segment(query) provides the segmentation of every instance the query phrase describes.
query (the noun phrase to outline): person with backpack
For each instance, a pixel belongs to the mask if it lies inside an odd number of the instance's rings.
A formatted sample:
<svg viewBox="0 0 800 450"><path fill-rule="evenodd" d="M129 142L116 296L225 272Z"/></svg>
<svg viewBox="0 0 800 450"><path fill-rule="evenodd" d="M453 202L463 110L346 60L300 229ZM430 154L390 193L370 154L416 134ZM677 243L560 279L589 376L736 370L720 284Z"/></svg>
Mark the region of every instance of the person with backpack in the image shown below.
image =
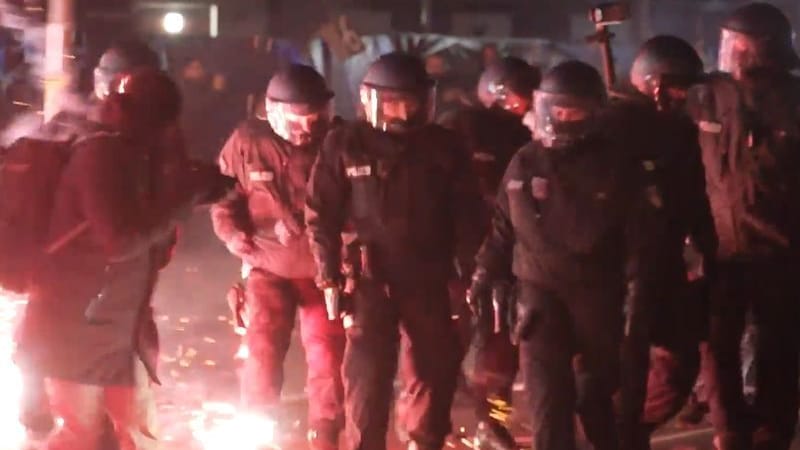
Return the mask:
<svg viewBox="0 0 800 450"><path fill-rule="evenodd" d="M790 72L800 66L800 60L792 45L793 33L791 24L783 12L771 4L756 2L737 8L722 22L717 73L690 93L689 108L699 127L708 196L719 240L715 273L710 274L710 330L706 380L717 449L789 449L798 417L798 375L800 296L797 280L800 275L800 95L800 80ZM751 310L758 337L756 348L756 397L751 407L743 397L740 346L747 310Z"/></svg>
<svg viewBox="0 0 800 450"><path fill-rule="evenodd" d="M74 96L61 103L63 109L30 136L33 140L23 139L14 143L15 146L35 147L39 146L62 147L54 150L67 156L73 142L83 138L100 129L98 121L98 106L109 95L112 84L122 73L140 68L149 68L158 69L160 64L158 55L145 44L137 40L124 40L112 44L101 56L93 74L93 92L86 98ZM20 421L27 430L28 438L32 441L37 441L46 437L53 428L54 420L50 411L44 380L35 373L27 372L23 374L23 394L20 409ZM181 145L169 146L171 165L182 165L186 163L185 151ZM177 235L173 234L163 242L162 246L165 257L170 254L175 244ZM15 208L7 206L8 200L4 200L4 214L16 215ZM1 180L0 184L9 190L14 190L7 180ZM28 150L20 149L20 155L24 158ZM20 208L22 204L24 196L20 195ZM14 240L20 239L19 235L15 235ZM107 435L113 436L113 431Z"/></svg>
<svg viewBox="0 0 800 450"><path fill-rule="evenodd" d="M237 189L229 196L212 207L211 213L215 232L232 254L242 259L246 275L242 297L234 295L233 310L247 330L244 339L250 354L244 364L241 380L241 401L246 409L276 419L284 375L283 366L291 340L296 314L300 316L301 335L308 365L307 387L309 400L309 444L313 450L334 450L338 448L339 434L344 424L343 389L340 371L344 349L344 331L341 320L329 321L324 298L314 284L315 266L305 233L303 213L308 177L324 137L333 123L331 100L333 96L322 77L310 66L293 64L273 75L268 84L265 97L266 120L249 119L236 129L219 154L219 164L222 171L237 180Z"/></svg>
<svg viewBox="0 0 800 450"><path fill-rule="evenodd" d="M29 301L19 333L17 357L20 367L47 378L53 413L63 419L63 426L47 441L48 450L99 449L106 415L112 420L120 449L155 449L153 422L154 405L150 391L151 383L158 383L156 372L158 345L150 304L153 281L165 260L159 244L173 233L176 221L194 204L217 197L226 187L220 174L202 170L165 171L161 157L171 140L180 111L180 92L168 75L154 69L139 69L123 76L116 90L99 104L101 130L74 142L55 186L45 241L30 278Z"/></svg>

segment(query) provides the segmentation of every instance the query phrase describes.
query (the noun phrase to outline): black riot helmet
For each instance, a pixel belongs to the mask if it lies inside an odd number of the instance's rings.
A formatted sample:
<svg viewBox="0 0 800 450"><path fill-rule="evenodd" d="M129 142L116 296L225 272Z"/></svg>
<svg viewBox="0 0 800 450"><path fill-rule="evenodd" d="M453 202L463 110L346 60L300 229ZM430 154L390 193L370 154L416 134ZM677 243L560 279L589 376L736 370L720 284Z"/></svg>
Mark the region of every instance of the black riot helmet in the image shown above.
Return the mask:
<svg viewBox="0 0 800 450"><path fill-rule="evenodd" d="M677 37L668 35L660 35L650 39L641 46L636 55L630 73L630 80L632 84L638 91L654 100L660 109L679 109L684 104L689 87L700 80L704 72L703 62L693 47L687 42Z"/></svg>
<svg viewBox="0 0 800 450"><path fill-rule="evenodd" d="M521 117L530 109L533 90L537 88L541 80L541 74L538 68L532 66L522 59L515 57L504 57L488 66L483 72L478 82L477 93L479 99L486 108L497 107L513 113Z"/></svg>
<svg viewBox="0 0 800 450"><path fill-rule="evenodd" d="M738 80L751 71L764 68L782 70L789 70L800 66L800 61L793 47L794 34L790 22L784 13L776 7L767 3L755 2L736 9L722 24L718 61L718 70L729 73Z"/></svg>
<svg viewBox="0 0 800 450"><path fill-rule="evenodd" d="M581 61L572 60L559 64L546 72L538 89L534 91L533 120L531 126L534 140L541 142L545 147L564 147L583 139L589 132L595 115L605 103L607 98L605 86L601 77L595 68Z"/></svg>
<svg viewBox="0 0 800 450"><path fill-rule="evenodd" d="M422 59L410 54L401 52L393 52L382 56L369 67L360 87L360 100L363 116L374 128L393 133L400 133L428 123L432 120L435 108L435 82L428 76Z"/></svg>
<svg viewBox="0 0 800 450"><path fill-rule="evenodd" d="M94 96L102 101L112 90L112 84L115 79L124 73L140 68L151 68L156 69L160 68L160 59L156 52L144 43L136 40L118 42L110 46L102 55L93 73L94 83Z"/></svg>
<svg viewBox="0 0 800 450"><path fill-rule="evenodd" d="M279 71L270 79L265 96L265 107L267 119L275 133L285 141L294 146L302 146L317 142L324 137L332 118L332 99L334 94L328 87L324 79L316 70L309 66L298 64L292 64Z"/></svg>

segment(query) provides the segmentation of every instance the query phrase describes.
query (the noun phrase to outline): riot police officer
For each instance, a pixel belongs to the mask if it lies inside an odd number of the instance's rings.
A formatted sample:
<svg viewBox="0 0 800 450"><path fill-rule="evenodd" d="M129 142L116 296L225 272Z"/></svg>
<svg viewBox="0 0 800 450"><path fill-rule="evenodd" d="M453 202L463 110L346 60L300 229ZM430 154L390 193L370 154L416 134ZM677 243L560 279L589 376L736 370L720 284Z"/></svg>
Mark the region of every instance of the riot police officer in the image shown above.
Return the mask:
<svg viewBox="0 0 800 450"><path fill-rule="evenodd" d="M569 60L548 71L534 94L533 142L518 152L509 164L499 192L491 232L481 248L468 298L479 314L484 314L492 282L511 266L517 281L517 320L514 332L520 343L521 364L528 394L535 449L575 449L574 412L579 412L588 439L598 449L619 449L611 398L618 384L619 351L624 328L623 303L635 309L654 291L660 248L657 242L664 237L662 212L663 200L659 186L649 178L653 161L636 161L620 136L604 134L602 110L606 102L606 90L597 71L585 63Z"/></svg>
<svg viewBox="0 0 800 450"><path fill-rule="evenodd" d="M789 20L777 7L764 3L751 3L733 11L722 24L718 62L720 72L691 92L689 107L699 126L708 194L719 240L716 280L712 278L709 345L709 400L718 449L787 449L793 436L798 413L798 302L797 277L800 272L800 208L797 203L800 193L797 174L800 169L800 81L789 72L800 65L800 61L792 46L793 31ZM740 344L747 310L751 310L758 337L756 348L756 397L752 408L745 403L742 390Z"/></svg>
<svg viewBox="0 0 800 450"><path fill-rule="evenodd" d="M489 66L481 75L477 88L477 95L481 101L482 107L465 108L439 118L438 122L444 126L458 132L465 140L472 157L474 167L487 202L493 202L496 191L504 170L513 155L519 148L530 140L530 131L522 124L522 118L530 109L532 92L538 86L541 76L538 70L523 60L515 57L505 57Z"/></svg>
<svg viewBox="0 0 800 450"><path fill-rule="evenodd" d="M648 40L638 49L630 71L630 82L640 93L652 99L659 110L666 111L680 112L684 111L689 88L702 80L704 73L703 63L696 51L689 43L680 38L669 35L659 35Z"/></svg>
<svg viewBox="0 0 800 450"><path fill-rule="evenodd" d="M447 285L453 274L454 257L463 267L460 273L469 273L485 226L477 222L482 204L466 151L454 133L430 123L434 110L434 86L418 57L398 52L383 55L369 67L360 88L362 119L338 128L328 136L310 178L306 214L310 238L318 266L318 284L330 299L345 285L341 267L341 232L347 227L354 233L359 256L355 258L357 269L347 277L358 281L346 309L351 318L344 360L347 450L386 448L386 436L401 333L406 341L400 358L411 374L402 420L410 438L408 449L440 450L450 429L450 412L461 354L450 310Z"/></svg>
<svg viewBox="0 0 800 450"><path fill-rule="evenodd" d="M480 78L477 88L477 94L483 106L463 109L439 119L441 124L456 131L465 139L484 198L490 209L493 205L499 183L508 164L515 152L530 140L530 132L523 122L523 116L529 111L533 92L541 78L540 71L521 59L514 57L504 57L486 68ZM506 326L495 331L490 323L477 323L472 341L467 372L471 386L478 400L476 411L479 419L475 439L480 448L495 449L514 449L515 445L513 438L507 429L504 418L509 417L513 384L518 368L518 355L516 347L511 343ZM508 292L507 288L511 283L511 273L498 286L497 293ZM463 305L463 291L458 291L453 300Z"/></svg>
<svg viewBox="0 0 800 450"><path fill-rule="evenodd" d="M715 257L717 241L707 197L697 128L685 111L686 97L691 86L702 81L704 75L702 62L693 48L686 42L674 36L662 35L650 39L642 45L636 55L630 73L630 81L640 95L617 105L623 123L641 137L643 144L637 146L642 158L654 161L664 190L664 208L669 218L668 238L662 244L671 248L667 253L674 259L668 267L682 269L670 274L669 292L663 302L652 305L651 320L638 343L633 336L625 341L623 358L626 375L638 393L633 402L645 402L642 412L641 404L627 405L629 413L644 417L631 444L637 448L649 448L649 432L672 417L684 403L694 384L699 368L699 345L707 321L706 276ZM646 371L649 362L649 378Z"/></svg>
<svg viewBox="0 0 800 450"><path fill-rule="evenodd" d="M303 215L307 180L323 138L332 123L331 92L320 75L312 67L296 64L274 74L267 86L265 103L267 120L250 119L234 131L218 157L221 170L238 180L238 190L212 208L214 230L232 253L242 259L246 276L244 302L232 306L247 328L244 340L250 352L242 370L241 395L245 407L262 414L274 414L283 383L283 363L289 347L296 313L300 315L301 335L308 365L307 388L309 395L309 439L313 449L338 449L338 437L343 424L342 388L340 369L344 345L344 331L340 321L328 321L323 297L314 284L315 267L305 234Z"/></svg>

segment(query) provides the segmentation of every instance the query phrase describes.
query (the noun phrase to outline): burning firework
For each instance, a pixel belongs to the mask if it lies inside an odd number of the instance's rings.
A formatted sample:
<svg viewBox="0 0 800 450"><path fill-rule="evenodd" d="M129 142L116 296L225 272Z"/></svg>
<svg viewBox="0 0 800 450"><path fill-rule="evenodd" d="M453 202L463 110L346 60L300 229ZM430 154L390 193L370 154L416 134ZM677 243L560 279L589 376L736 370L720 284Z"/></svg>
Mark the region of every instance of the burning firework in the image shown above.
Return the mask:
<svg viewBox="0 0 800 450"><path fill-rule="evenodd" d="M15 347L14 330L18 319L26 302L25 299L0 291L0 383L3 387L4 397L0 405L0 450L17 450L21 448L26 438L24 427L19 423L19 410L22 388L22 380L19 370L13 361L13 356Z"/></svg>
<svg viewBox="0 0 800 450"><path fill-rule="evenodd" d="M269 449L280 450L275 438L277 423L273 420L262 415L238 412L235 406L227 403L203 403L202 408L196 414L190 425L194 437L201 445L204 450L227 450L233 448L240 450L265 450Z"/></svg>

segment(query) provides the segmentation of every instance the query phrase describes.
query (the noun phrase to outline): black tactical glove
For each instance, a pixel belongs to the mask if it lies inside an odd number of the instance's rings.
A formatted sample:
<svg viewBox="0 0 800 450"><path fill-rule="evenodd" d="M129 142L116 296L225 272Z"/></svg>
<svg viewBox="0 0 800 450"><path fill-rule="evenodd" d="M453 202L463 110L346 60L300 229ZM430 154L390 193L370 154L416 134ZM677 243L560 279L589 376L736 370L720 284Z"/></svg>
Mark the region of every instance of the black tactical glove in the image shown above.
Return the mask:
<svg viewBox="0 0 800 450"><path fill-rule="evenodd" d="M513 325L513 318L515 314L512 309L515 308L516 298L514 287L512 283L504 281L495 283L492 288L491 296L492 316L492 327L493 333L498 334L510 330Z"/></svg>
<svg viewBox="0 0 800 450"><path fill-rule="evenodd" d="M487 277L486 272L479 268L473 275L471 284L466 293L466 301L472 315L472 320L478 339L485 338L493 332L494 315L492 305L492 286Z"/></svg>
<svg viewBox="0 0 800 450"><path fill-rule="evenodd" d="M513 344L517 345L531 334L533 327L536 310L532 305L527 302L516 300L510 314L510 337Z"/></svg>

